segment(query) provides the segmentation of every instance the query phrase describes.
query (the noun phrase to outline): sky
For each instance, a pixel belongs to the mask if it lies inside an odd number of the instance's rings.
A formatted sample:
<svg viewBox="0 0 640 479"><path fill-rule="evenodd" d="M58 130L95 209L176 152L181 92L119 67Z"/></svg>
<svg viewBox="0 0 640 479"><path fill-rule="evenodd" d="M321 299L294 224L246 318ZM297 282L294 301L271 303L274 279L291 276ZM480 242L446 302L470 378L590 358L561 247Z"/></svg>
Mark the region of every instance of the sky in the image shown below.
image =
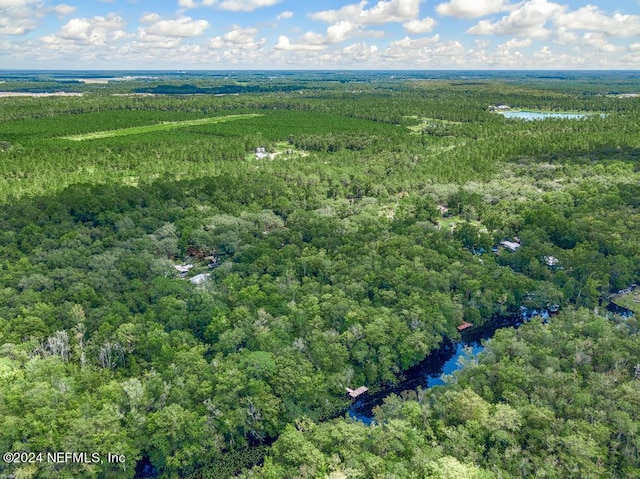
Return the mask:
<svg viewBox="0 0 640 479"><path fill-rule="evenodd" d="M563 69L567 70L612 69L640 70L640 0L595 0L591 2L552 0L323 0L319 2L288 0L64 0L0 0L0 69L155 69L159 70L296 69Z"/></svg>

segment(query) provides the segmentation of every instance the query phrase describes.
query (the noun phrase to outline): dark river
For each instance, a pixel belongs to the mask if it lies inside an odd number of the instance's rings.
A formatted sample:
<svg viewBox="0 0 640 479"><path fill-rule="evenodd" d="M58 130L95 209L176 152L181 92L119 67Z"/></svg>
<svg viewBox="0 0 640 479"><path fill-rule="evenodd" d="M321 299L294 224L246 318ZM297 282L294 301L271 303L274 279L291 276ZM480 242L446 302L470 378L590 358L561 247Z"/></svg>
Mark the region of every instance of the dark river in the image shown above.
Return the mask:
<svg viewBox="0 0 640 479"><path fill-rule="evenodd" d="M498 329L509 327L516 327L536 316L541 316L546 322L549 318L549 313L546 309L541 311L522 308L520 316L509 318L505 317L495 318L490 324L464 331L460 341L455 341L446 340L439 349L435 350L420 363L405 372L398 383L379 392L366 394L355 400L348 410L349 416L370 425L373 421L373 408L382 404L385 397L391 394L399 394L404 391L415 390L419 387L424 389L444 384L443 376L452 374L462 366L462 359L473 360L484 350L483 341L492 337Z"/></svg>
<svg viewBox="0 0 640 479"><path fill-rule="evenodd" d="M629 317L633 316L633 311L632 311L628 309L617 305L612 302L608 304L606 309L610 312L614 313L624 317Z"/></svg>
<svg viewBox="0 0 640 479"><path fill-rule="evenodd" d="M348 411L349 416L366 424L372 424L374 420L373 415L373 409L383 403L384 398L390 395L415 390L419 387L425 389L444 384L443 376L452 374L462 367L463 360L473 360L484 350L483 342L493 337L497 330L509 327L517 327L536 316L542 317L544 321L548 321L550 317L549 311L529 310L523 307L520 314L512 317L501 317L495 318L488 324L466 330L462 333L460 341L445 340L439 349L435 350L420 363L404 372L399 381L394 385L383 389L377 392L365 394L353 402ZM136 466L136 478L148 478L157 477L157 471L151 464L148 458L143 458ZM633 312L610 303L607 309L612 313L624 316L630 316ZM277 438L273 438L268 443L272 443ZM339 413L332 417L340 417Z"/></svg>
<svg viewBox="0 0 640 479"><path fill-rule="evenodd" d="M383 403L384 398L392 394L399 394L404 391L415 390L419 387L425 389L444 384L443 375L450 375L462 367L462 359L473 360L484 350L483 341L492 337L498 329L509 327L516 327L536 316L540 316L545 321L549 321L550 315L549 310L532 310L522 307L520 316L510 318L504 317L497 318L490 323L481 327L472 328L463 332L461 340L456 342L446 340L439 349L434 351L420 363L406 371L398 383L375 393L366 394L357 399L348 410L349 416L370 425L373 421L373 409ZM627 317L633 316L633 312L610 302L606 309L612 313Z"/></svg>

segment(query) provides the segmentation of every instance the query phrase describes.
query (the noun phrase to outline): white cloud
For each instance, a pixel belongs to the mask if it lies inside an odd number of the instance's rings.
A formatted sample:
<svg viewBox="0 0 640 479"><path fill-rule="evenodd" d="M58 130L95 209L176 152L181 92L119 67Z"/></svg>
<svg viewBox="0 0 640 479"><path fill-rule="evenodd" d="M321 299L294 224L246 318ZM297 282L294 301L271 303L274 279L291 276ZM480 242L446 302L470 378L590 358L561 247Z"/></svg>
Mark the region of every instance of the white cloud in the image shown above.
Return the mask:
<svg viewBox="0 0 640 479"><path fill-rule="evenodd" d="M158 21L162 18L159 14L155 13L145 13L140 19L140 23L146 23L144 24L153 23Z"/></svg>
<svg viewBox="0 0 640 479"><path fill-rule="evenodd" d="M190 17L182 16L178 18L168 20L162 19L156 14L146 14L140 19L141 23L149 24L148 26L138 28L141 36L175 37L184 38L200 36L203 32L209 28L209 23L205 20L194 20Z"/></svg>
<svg viewBox="0 0 640 479"><path fill-rule="evenodd" d="M427 33L433 30L436 24L437 23L435 19L428 17L420 20L416 19L410 21L403 24L404 29L408 32L414 34L418 34Z"/></svg>
<svg viewBox="0 0 640 479"><path fill-rule="evenodd" d="M378 47L364 42L359 42L340 48L336 48L329 50L322 46L303 44L292 44L285 38L281 38L280 48L270 57L271 61L276 61L280 63L298 67L302 66L305 68L349 68L355 64L362 68L372 68L379 64Z"/></svg>
<svg viewBox="0 0 640 479"><path fill-rule="evenodd" d="M249 12L263 7L272 6L280 2L282 0L224 0L219 4L219 8L226 10L233 11L242 11Z"/></svg>
<svg viewBox="0 0 640 479"><path fill-rule="evenodd" d="M0 35L10 35L14 36L23 35L33 30L37 27L37 19L44 16L44 12L40 11L34 7L25 5L12 8L0 9Z"/></svg>
<svg viewBox="0 0 640 479"><path fill-rule="evenodd" d="M295 51L300 51L298 50L307 51L318 51L323 50L327 47L325 45L307 44L292 44L287 36L283 35L280 35L276 44L274 47L276 50Z"/></svg>
<svg viewBox="0 0 640 479"><path fill-rule="evenodd" d="M399 48L403 50L416 50L424 48L428 46L434 45L438 43L440 36L437 34L429 38L425 37L426 38L412 39L405 36L404 38L391 42L390 47L393 48Z"/></svg>
<svg viewBox="0 0 640 479"><path fill-rule="evenodd" d="M561 27L556 29L555 35L554 42L561 45L569 45L574 43L578 41L578 36L574 31L570 31L563 27Z"/></svg>
<svg viewBox="0 0 640 479"><path fill-rule="evenodd" d="M640 36L640 15L624 15L619 13L609 16L593 5L588 5L574 11L557 15L554 19L554 23L559 27L569 30L587 30L601 32L611 36L620 37Z"/></svg>
<svg viewBox="0 0 640 479"><path fill-rule="evenodd" d="M224 45L224 41L221 36L217 36L210 39L208 44L208 48L213 49L218 49L223 47Z"/></svg>
<svg viewBox="0 0 640 479"><path fill-rule="evenodd" d="M87 45L104 45L109 41L113 41L118 40L127 36L123 29L127 23L121 17L114 15L105 16L97 16L90 18L74 18L70 20L63 26L58 34L45 37L41 39L50 45L57 44L61 42L82 44Z"/></svg>
<svg viewBox="0 0 640 479"><path fill-rule="evenodd" d="M530 38L523 39L514 38L497 46L500 49L508 49L506 50L514 49L523 48L531 46L533 42Z"/></svg>
<svg viewBox="0 0 640 479"><path fill-rule="evenodd" d="M250 12L263 7L274 6L282 0L221 0L223 1L216 0L202 0L201 4L194 0L178 0L178 6L185 8L196 8L202 6L214 6L219 9L231 11L239 11Z"/></svg>
<svg viewBox="0 0 640 479"><path fill-rule="evenodd" d="M606 34L595 32L588 32L583 35L581 41L582 45L588 46L600 52L607 53L615 53L619 52L624 51L624 48L613 44L608 42Z"/></svg>
<svg viewBox="0 0 640 479"><path fill-rule="evenodd" d="M308 17L325 22L311 31L299 29L304 24L297 10L293 13L282 0L177 0L178 9L174 16L166 17L156 13L147 13L127 29L124 19L114 14L74 19L75 8L64 0L0 0L0 56L10 68L27 62L44 67L76 67L87 64L102 68L132 67L139 65L170 68L188 64L239 68L347 68L351 65L366 68L635 68L640 64L640 10L621 6L616 11L611 3L552 0L428 0L428 7L443 15L459 18L476 18L466 33L474 35L473 40L461 32L450 41L444 41L436 34L438 19L426 16L425 0L346 0L327 2ZM256 28L233 26L214 34L207 35L213 28L213 21L185 16L194 9L207 8L247 13L263 7L271 7L271 23L258 23ZM261 31L286 24L294 33L278 32L268 45ZM58 32L38 38L33 34L46 21L47 26L58 24ZM458 27L468 28L467 21L459 21ZM130 3L142 4L141 0L126 0ZM285 21L294 17L300 21Z"/></svg>
<svg viewBox="0 0 640 479"><path fill-rule="evenodd" d="M263 39L255 40L255 36L259 31L255 28L242 28L238 26L234 26L233 29L222 36L223 46L236 48L240 48L244 50L255 50L263 46L267 40Z"/></svg>
<svg viewBox="0 0 640 479"><path fill-rule="evenodd" d="M375 45L369 45L364 42L359 42L343 48L341 54L342 58L341 61L350 64L354 61L361 63L367 63L376 58L378 47Z"/></svg>
<svg viewBox="0 0 640 479"><path fill-rule="evenodd" d="M0 17L0 35L23 35L35 28L35 23L28 19L13 20L10 18L4 17Z"/></svg>
<svg viewBox="0 0 640 479"><path fill-rule="evenodd" d="M232 29L223 35L212 38L202 47L205 53L203 60L222 61L234 64L238 64L244 61L253 64L264 61L266 55L264 49L265 39L255 37L258 32L258 28L245 28L235 25Z"/></svg>
<svg viewBox="0 0 640 479"><path fill-rule="evenodd" d="M254 41L253 37L257 32L257 28L247 28L245 29L237 27L225 34L222 38L227 42L235 44L245 44Z"/></svg>
<svg viewBox="0 0 640 479"><path fill-rule="evenodd" d="M352 32L357 29L355 25L349 21L344 20L336 23L328 27L325 35L318 34L313 32L308 32L303 36L304 42L311 44L330 44L342 42L350 37Z"/></svg>
<svg viewBox="0 0 640 479"><path fill-rule="evenodd" d="M550 2L546 0L531 0L519 6L508 15L503 17L498 22L492 22L488 20L482 20L476 25L470 28L467 32L475 35L512 35L533 38L543 39L548 37L551 32L545 27L548 21L555 15L559 14L566 10L567 6L562 5Z"/></svg>
<svg viewBox="0 0 640 479"><path fill-rule="evenodd" d="M55 6L51 9L51 10L57 14L63 16L73 13L76 9L77 8L66 4L60 4Z"/></svg>
<svg viewBox="0 0 640 479"><path fill-rule="evenodd" d="M333 23L342 19L346 19L355 22L359 21L364 9L368 2L364 0L357 4L353 4L347 5L338 10L329 10L317 12L310 15L312 19L324 21L329 23Z"/></svg>
<svg viewBox="0 0 640 479"><path fill-rule="evenodd" d="M278 15L277 18L279 20L284 19L288 19L293 17L294 15L294 13L290 11L284 11Z"/></svg>
<svg viewBox="0 0 640 479"><path fill-rule="evenodd" d="M546 0L528 0L514 7L509 14L496 21L483 20L466 31L475 35L509 35L537 39L547 39L553 34L554 43L564 45L579 44L586 41L586 45L604 52L612 52L618 50L616 46L603 40L598 36L580 37L574 32L583 31L598 33L612 37L631 37L640 35L640 15L624 15L617 12L610 16L591 4L576 10L570 11L568 6ZM540 58L546 58L543 53L539 53Z"/></svg>
<svg viewBox="0 0 640 479"><path fill-rule="evenodd" d="M429 38L427 37L416 39L406 37L392 42L381 54L385 58L397 64L405 64L409 62L413 64L425 64L438 44L440 38L437 34Z"/></svg>
<svg viewBox="0 0 640 479"><path fill-rule="evenodd" d="M20 7L24 7L31 4L35 4L38 3L38 0L0 0L0 9Z"/></svg>
<svg viewBox="0 0 640 479"><path fill-rule="evenodd" d="M59 36L66 39L86 39L88 36L94 21L97 23L103 21L104 17L97 17L96 19L92 20L84 18L75 18L70 20L67 24L63 26Z"/></svg>
<svg viewBox="0 0 640 479"><path fill-rule="evenodd" d="M356 29L355 25L348 21L341 21L327 28L326 41L330 43L336 43L341 42L349 38L351 33Z"/></svg>
<svg viewBox="0 0 640 479"><path fill-rule="evenodd" d="M329 10L312 13L311 18L324 21L330 23L334 23L343 20L351 21L352 23L364 25L372 25L389 23L394 22L404 22L416 18L419 14L419 5L422 0L381 0L369 9L364 8L370 3L366 0L362 0L360 3L347 5L337 10Z"/></svg>
<svg viewBox="0 0 640 479"><path fill-rule="evenodd" d="M348 39L356 33L360 36L378 37L385 36L385 32L365 30L363 26L403 22L406 30L412 33L425 33L431 30L435 24L435 20L428 17L418 21L420 0L380 0L369 8L368 0L363 0L356 4L350 4L336 10L327 10L314 13L309 16L313 19L324 21L332 24L324 35L313 32L308 32L303 36L304 44L311 45L327 45L342 42ZM363 45L363 43L357 43L353 45ZM362 52L369 51L365 48Z"/></svg>
<svg viewBox="0 0 640 479"><path fill-rule="evenodd" d="M125 33L124 28L124 21L115 15L100 17L72 19L63 26L58 33L39 38L38 43L33 42L39 54L30 55L35 59L44 57L48 64L54 62L76 65L80 62L89 62L102 65L165 65L204 64L248 65L266 67L268 55L264 50L266 39L258 37L259 29L233 26L226 33L212 38L202 39L202 34L210 27L208 22L184 16L171 19L164 18L155 13L146 13L140 19L135 33Z"/></svg>
<svg viewBox="0 0 640 479"><path fill-rule="evenodd" d="M552 51L546 44L542 48L533 54L533 58L529 58L529 62L539 68L547 68L552 69L556 68L565 69L569 67L573 67L580 68L584 67L586 61L584 57L576 52L569 53ZM603 66L603 62L601 60L598 62L594 61L590 63L588 67Z"/></svg>
<svg viewBox="0 0 640 479"><path fill-rule="evenodd" d="M51 14L56 14L60 16L70 15L76 8L65 4L59 4L52 7L49 7L40 0L0 0L0 35L10 35L14 36L23 35L37 28L39 19Z"/></svg>
<svg viewBox="0 0 640 479"><path fill-rule="evenodd" d="M442 3L437 6L436 10L440 15L447 16L452 16L460 18L475 18L484 16L509 10L511 5L505 0L452 0L447 3Z"/></svg>

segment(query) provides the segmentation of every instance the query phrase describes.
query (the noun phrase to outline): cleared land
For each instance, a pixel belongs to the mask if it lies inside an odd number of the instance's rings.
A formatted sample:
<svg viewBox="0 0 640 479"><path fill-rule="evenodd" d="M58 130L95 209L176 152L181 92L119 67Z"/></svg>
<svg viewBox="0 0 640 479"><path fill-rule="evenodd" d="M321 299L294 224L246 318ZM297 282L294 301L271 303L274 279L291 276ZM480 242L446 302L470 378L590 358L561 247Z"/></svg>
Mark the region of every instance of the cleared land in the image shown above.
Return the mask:
<svg viewBox="0 0 640 479"><path fill-rule="evenodd" d="M134 135L164 130L168 130L188 126L219 123L250 118L263 116L259 114L243 114L241 115L232 115L220 117L214 117L191 120L178 121L172 122L164 122L156 124L133 127L114 130L101 131L60 137L62 139L77 141L81 141L121 136Z"/></svg>
<svg viewBox="0 0 640 479"><path fill-rule="evenodd" d="M633 290L633 292L621 295L613 299L612 302L617 305L628 309L632 311L636 314L640 314L640 289Z"/></svg>

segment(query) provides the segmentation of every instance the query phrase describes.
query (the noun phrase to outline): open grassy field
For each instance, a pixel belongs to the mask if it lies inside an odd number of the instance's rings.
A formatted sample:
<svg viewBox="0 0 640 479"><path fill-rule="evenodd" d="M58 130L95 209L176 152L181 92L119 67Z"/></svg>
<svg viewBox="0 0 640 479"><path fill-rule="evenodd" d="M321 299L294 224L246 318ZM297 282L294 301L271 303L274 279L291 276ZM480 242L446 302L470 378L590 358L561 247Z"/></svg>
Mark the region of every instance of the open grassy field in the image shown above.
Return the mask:
<svg viewBox="0 0 640 479"><path fill-rule="evenodd" d="M122 136L135 135L159 131L169 130L182 127L226 122L236 120L246 119L262 115L258 114L244 114L242 115L232 115L220 117L216 117L179 121L166 122L150 125L132 127L113 130L93 132L82 134L66 136L60 138L74 141L81 141L99 139Z"/></svg>
<svg viewBox="0 0 640 479"><path fill-rule="evenodd" d="M636 314L640 314L640 290L637 289L627 294L621 295L612 300L613 303L621 307L628 309L632 311Z"/></svg>
<svg viewBox="0 0 640 479"><path fill-rule="evenodd" d="M358 135L359 141L389 139L399 143L408 134L401 129L386 123L322 112L269 109L249 111L245 108L229 108L214 116L219 110L208 110L205 99L174 99L175 105L151 104L146 108L141 105L150 99L117 98L119 108L111 108L112 98L98 99L100 111L85 111L80 99L70 98L68 104L51 104L28 105L22 118L2 122L0 126L0 200L60 190L73 183L115 183L134 185L167 176L177 180L219 175L223 173L241 174L248 169L274 168L289 172L293 168L314 169L318 164L308 161L302 153L285 155L285 151L306 152L344 148L344 152L331 157L331 161L355 175L358 169L358 161L372 163L372 155L354 159L355 153L343 144L347 135ZM271 162L255 162L254 150L260 147L283 154L278 159L287 159L287 167L277 167ZM294 138L301 138L299 147L290 143ZM42 111L50 112L41 118Z"/></svg>
<svg viewBox="0 0 640 479"><path fill-rule="evenodd" d="M486 230L479 221L474 220L470 221L464 219L458 215L456 216L449 216L438 219L438 224L442 230L443 229L447 231L453 229L457 225L464 223L469 223L477 227L480 227L483 231L487 231Z"/></svg>

